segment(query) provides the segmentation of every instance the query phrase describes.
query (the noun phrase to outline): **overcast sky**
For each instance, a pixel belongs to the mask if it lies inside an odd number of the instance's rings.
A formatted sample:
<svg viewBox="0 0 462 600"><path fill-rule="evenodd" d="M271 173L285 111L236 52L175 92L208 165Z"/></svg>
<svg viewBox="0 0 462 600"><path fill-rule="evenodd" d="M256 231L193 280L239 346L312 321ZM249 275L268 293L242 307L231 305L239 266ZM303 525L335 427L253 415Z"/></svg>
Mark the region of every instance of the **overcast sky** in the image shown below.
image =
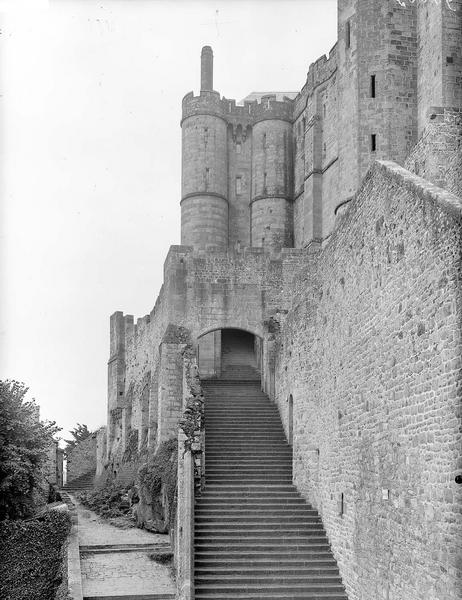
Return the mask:
<svg viewBox="0 0 462 600"><path fill-rule="evenodd" d="M253 91L296 91L304 84L309 64L331 49L336 40L336 0L159 1L155 0L58 0L54 1L37 0L45 9L11 12L22 0L0 0L1 22L1 87L2 149L0 377L24 381L40 405L42 418L56 420L66 431L80 421L94 429L106 423L106 388L110 314L118 309L139 317L151 311L162 282L162 267L169 245L180 243L181 98L191 90L198 91L201 46L212 45L215 57L214 88L227 97L240 100Z"/></svg>

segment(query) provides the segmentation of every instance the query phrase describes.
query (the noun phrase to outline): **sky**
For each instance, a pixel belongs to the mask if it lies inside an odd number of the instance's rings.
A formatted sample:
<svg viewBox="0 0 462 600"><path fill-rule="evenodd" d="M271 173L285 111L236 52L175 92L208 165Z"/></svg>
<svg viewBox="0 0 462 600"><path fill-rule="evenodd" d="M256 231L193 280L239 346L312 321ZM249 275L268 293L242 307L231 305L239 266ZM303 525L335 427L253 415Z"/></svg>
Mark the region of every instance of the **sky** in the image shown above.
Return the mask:
<svg viewBox="0 0 462 600"><path fill-rule="evenodd" d="M181 99L189 90L198 93L200 78L200 54L203 44L214 47L214 88L226 97L240 100L253 91L296 91L303 86L310 63L329 51L336 41L336 0L201 0L54 0L0 0L0 137L0 378L23 381L40 406L42 419L55 420L63 429L63 437L79 422L93 430L105 424L109 343L109 315L118 310L140 317L151 311L161 285L163 262L170 245L180 243Z"/></svg>

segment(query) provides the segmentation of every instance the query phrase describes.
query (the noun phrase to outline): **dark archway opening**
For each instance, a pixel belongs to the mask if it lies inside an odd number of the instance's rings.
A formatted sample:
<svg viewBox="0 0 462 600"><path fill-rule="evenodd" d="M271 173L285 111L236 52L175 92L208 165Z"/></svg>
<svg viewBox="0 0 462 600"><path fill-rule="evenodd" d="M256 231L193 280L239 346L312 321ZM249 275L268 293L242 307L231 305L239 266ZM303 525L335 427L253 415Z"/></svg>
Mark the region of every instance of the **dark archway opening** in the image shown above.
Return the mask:
<svg viewBox="0 0 462 600"><path fill-rule="evenodd" d="M292 447L293 443L293 398L292 393L289 397L288 402L289 406L288 407L288 442Z"/></svg>
<svg viewBox="0 0 462 600"><path fill-rule="evenodd" d="M202 379L212 378L244 380L260 380L261 351L262 347L260 338L249 332L239 329L228 328L212 331L199 338L198 343L199 371Z"/></svg>

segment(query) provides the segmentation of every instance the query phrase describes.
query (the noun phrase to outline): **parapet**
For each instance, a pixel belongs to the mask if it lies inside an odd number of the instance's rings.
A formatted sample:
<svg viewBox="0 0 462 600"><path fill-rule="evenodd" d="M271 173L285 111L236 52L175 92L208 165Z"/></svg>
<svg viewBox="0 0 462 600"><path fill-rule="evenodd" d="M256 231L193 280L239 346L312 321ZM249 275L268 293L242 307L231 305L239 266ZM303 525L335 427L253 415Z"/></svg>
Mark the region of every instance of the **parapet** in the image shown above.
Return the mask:
<svg viewBox="0 0 462 600"><path fill-rule="evenodd" d="M323 55L316 61L310 65L307 75L306 81L300 92L294 101L294 118L296 119L305 108L306 98L312 94L318 86L330 79L337 69L337 50L338 44L336 43L330 51L328 56Z"/></svg>
<svg viewBox="0 0 462 600"><path fill-rule="evenodd" d="M285 120L292 123L293 115L294 100L288 97L284 97L282 101L276 99L276 95L270 94L261 98L261 102L256 101L245 101L243 106L236 104L236 100L223 97L217 92L213 91L201 91L200 95L194 96L193 92L188 93L183 99L182 104L182 121L190 116L199 115L207 115L219 117L231 124L238 122L244 125L248 124L252 125L260 121L271 119Z"/></svg>

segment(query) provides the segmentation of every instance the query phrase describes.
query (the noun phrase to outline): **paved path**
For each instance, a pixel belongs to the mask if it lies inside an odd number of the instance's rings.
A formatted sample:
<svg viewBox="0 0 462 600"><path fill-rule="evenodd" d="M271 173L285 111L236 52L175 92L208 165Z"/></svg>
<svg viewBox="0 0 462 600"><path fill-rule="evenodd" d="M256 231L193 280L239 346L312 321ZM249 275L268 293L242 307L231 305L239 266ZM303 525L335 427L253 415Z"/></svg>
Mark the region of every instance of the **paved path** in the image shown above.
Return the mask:
<svg viewBox="0 0 462 600"><path fill-rule="evenodd" d="M149 558L149 554L157 548L170 549L170 543L167 535L150 533L136 528L123 529L110 525L93 512L80 505L74 500L77 506L81 572L84 599L113 600L169 600L175 598L175 588L169 567L157 563Z"/></svg>

